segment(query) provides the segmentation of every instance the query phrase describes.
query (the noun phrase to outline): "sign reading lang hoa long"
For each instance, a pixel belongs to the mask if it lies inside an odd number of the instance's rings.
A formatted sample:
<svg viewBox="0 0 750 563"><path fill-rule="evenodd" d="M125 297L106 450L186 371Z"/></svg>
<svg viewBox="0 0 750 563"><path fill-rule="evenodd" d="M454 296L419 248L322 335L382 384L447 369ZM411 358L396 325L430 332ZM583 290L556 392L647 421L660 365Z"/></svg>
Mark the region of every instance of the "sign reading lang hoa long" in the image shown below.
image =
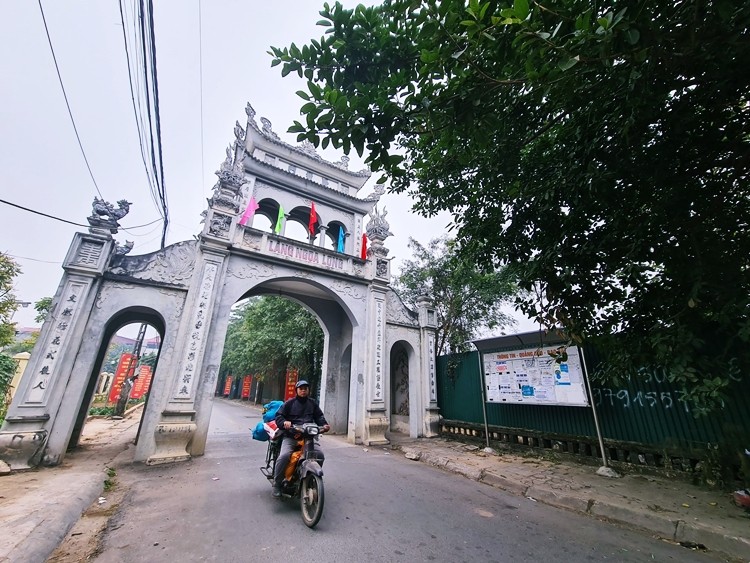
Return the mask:
<svg viewBox="0 0 750 563"><path fill-rule="evenodd" d="M321 252L312 247L305 247L275 240L269 238L267 249L269 252L293 259L302 262L332 269L341 270L345 270L346 261L342 258L328 254L327 252Z"/></svg>

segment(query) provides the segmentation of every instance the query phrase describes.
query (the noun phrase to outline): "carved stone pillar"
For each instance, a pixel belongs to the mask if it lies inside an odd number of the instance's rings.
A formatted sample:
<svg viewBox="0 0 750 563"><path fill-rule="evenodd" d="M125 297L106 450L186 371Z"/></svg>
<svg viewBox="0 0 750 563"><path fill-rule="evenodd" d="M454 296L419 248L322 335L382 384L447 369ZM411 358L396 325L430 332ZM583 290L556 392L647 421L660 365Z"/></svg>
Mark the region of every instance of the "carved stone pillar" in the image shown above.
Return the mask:
<svg viewBox="0 0 750 563"><path fill-rule="evenodd" d="M196 404L201 402L199 380L203 372L203 364L215 300L220 287L217 281L224 266L226 253L205 244L202 248L202 259L197 265L186 302L192 305L185 310L178 329L179 338L184 347L177 352L176 367L171 384L171 396L154 431L154 450L146 461L147 466L187 460L191 457L191 442L199 429L196 423Z"/></svg>
<svg viewBox="0 0 750 563"><path fill-rule="evenodd" d="M68 419L60 413L60 405L65 389L69 382L73 365L88 317L94 303L101 276L109 261L114 245L111 234L97 225L90 233L76 233L63 265L65 273L53 299L50 313L45 321L0 433L0 456L13 470L30 468L40 464L57 465L65 452L69 435L67 429L73 427L75 415ZM63 430L55 433L55 440L47 442L54 425Z"/></svg>
<svg viewBox="0 0 750 563"><path fill-rule="evenodd" d="M436 334L437 320L433 302L429 296L423 295L417 300L417 307L421 332L421 343L422 373L427 375L424 379L421 391L425 399L423 403L425 407L423 418L423 436L428 437L438 436L439 430L439 410L437 402L436 363Z"/></svg>
<svg viewBox="0 0 750 563"><path fill-rule="evenodd" d="M385 367L388 360L385 343L386 317L386 305L385 292L383 288L371 286L369 309L371 313L368 317L369 345L368 356L365 361L367 386L366 391L366 413L364 443L370 445L377 445L390 443L385 436L389 423L387 415L385 399L386 371Z"/></svg>

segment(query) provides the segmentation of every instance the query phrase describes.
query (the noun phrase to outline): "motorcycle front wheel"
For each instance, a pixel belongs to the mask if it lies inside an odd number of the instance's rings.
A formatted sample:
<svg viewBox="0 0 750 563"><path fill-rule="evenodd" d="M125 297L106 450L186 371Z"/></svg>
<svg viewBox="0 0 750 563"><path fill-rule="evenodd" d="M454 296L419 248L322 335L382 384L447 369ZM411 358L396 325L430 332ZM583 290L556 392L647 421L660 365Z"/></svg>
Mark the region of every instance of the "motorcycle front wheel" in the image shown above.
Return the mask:
<svg viewBox="0 0 750 563"><path fill-rule="evenodd" d="M301 501L301 510L303 521L308 527L313 528L319 521L322 515L324 504L324 492L323 481L321 477L314 474L310 473L302 480L300 493Z"/></svg>

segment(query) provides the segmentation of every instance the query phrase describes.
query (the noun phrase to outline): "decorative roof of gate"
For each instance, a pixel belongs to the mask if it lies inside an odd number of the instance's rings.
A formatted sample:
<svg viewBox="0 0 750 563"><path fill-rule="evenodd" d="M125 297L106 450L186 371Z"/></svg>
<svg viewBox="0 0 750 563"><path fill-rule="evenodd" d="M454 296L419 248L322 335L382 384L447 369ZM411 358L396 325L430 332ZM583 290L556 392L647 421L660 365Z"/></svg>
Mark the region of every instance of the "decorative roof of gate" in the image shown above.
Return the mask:
<svg viewBox="0 0 750 563"><path fill-rule="evenodd" d="M320 156L311 142L306 140L298 145L289 144L281 140L277 134L273 132L271 121L264 117L260 118L262 129L258 127L254 118L256 113L253 107L248 103L245 110L248 117L248 124L258 133L262 135L271 142L279 145L332 167L338 168L353 176L368 179L371 175L369 168L354 172L348 170L349 157L342 156L340 162L333 162L327 161Z"/></svg>

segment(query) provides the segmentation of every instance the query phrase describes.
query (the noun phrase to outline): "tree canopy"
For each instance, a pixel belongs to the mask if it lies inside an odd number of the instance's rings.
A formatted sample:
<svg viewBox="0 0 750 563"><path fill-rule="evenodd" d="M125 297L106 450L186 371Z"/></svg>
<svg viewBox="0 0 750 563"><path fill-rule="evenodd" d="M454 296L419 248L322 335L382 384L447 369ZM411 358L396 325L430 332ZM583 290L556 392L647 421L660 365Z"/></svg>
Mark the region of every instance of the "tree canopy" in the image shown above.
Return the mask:
<svg viewBox="0 0 750 563"><path fill-rule="evenodd" d="M530 1L387 0L380 6L347 10L337 3L320 11L326 35L301 47L272 48L273 64L307 79L301 110L304 119L290 128L300 139L366 154L369 165L391 180L391 189L412 194L416 210L428 217L441 210L452 211L461 252L484 267L510 264L527 293L519 302L525 312L549 326L561 326L575 342L597 342L611 355L606 365L611 372L625 374L646 367L662 367L700 406L715 403L731 377L747 374L750 356L744 352L750 340L750 249L748 169L750 162L750 72L750 4L740 0L613 0L606 2L562 0L552 3Z"/></svg>
<svg viewBox="0 0 750 563"><path fill-rule="evenodd" d="M482 329L496 329L512 325L515 321L501 308L509 303L517 292L516 286L504 271L482 272L473 264L457 254L454 240L444 236L433 240L426 246L411 238L408 244L414 256L402 264L400 273L394 280L393 287L406 303L416 310L419 297L427 293L434 301L438 323L436 353L440 355L464 351L468 341L477 337Z"/></svg>
<svg viewBox="0 0 750 563"><path fill-rule="evenodd" d="M13 291L13 280L21 271L20 266L10 257L0 252L0 349L13 341L15 334L15 326L12 322L13 315L18 308L18 304Z"/></svg>
<svg viewBox="0 0 750 563"><path fill-rule="evenodd" d="M251 298L246 304L234 311L226 336L221 365L221 370L238 375L252 374L262 380L276 380L284 374L288 368L296 368L300 377L312 382L319 381L323 347L323 333L316 318L301 306L285 298L272 296Z"/></svg>

